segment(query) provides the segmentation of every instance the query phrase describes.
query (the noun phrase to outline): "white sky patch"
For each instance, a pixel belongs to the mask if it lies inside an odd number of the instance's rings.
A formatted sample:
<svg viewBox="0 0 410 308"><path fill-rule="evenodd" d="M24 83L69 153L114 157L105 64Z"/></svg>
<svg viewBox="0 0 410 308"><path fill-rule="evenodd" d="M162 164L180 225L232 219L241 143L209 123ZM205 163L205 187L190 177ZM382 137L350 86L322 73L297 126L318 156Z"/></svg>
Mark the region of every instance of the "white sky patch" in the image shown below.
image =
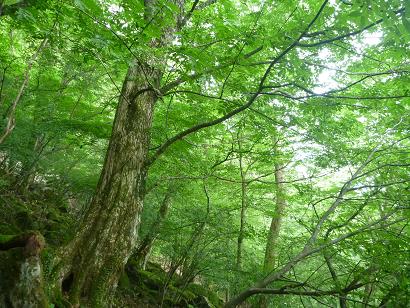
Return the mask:
<svg viewBox="0 0 410 308"><path fill-rule="evenodd" d="M172 45L177 46L181 46L182 44L179 36L175 36L172 42Z"/></svg>
<svg viewBox="0 0 410 308"><path fill-rule="evenodd" d="M335 70L327 69L323 69L319 75L317 81L319 85L312 90L315 92L321 94L329 91L338 88L338 82L334 81L337 73ZM376 31L370 33L368 32L363 34L360 39L355 39L352 43L356 50L363 51L365 48L377 45L381 43L383 38L383 31ZM330 68L336 69L344 66L356 61L360 60L360 56L350 56L342 61L337 62L332 61L332 52L328 48L320 49L318 56L322 60L324 64Z"/></svg>
<svg viewBox="0 0 410 308"><path fill-rule="evenodd" d="M332 89L333 89L337 88L338 84L334 79L336 72L335 70L327 69L323 69L319 75L318 78L317 83L318 81L318 86L313 89L314 92L319 94L324 93ZM320 51L318 55L321 60L328 66L332 68L337 68L336 64L332 62L327 62L331 59L332 55L332 54L330 50L326 48L325 48L321 50Z"/></svg>
<svg viewBox="0 0 410 308"><path fill-rule="evenodd" d="M210 79L205 81L204 87L205 91L211 94L216 94L218 90L218 86L216 81L212 75Z"/></svg>
<svg viewBox="0 0 410 308"><path fill-rule="evenodd" d="M331 58L331 51L327 48L325 48L320 50L318 55L320 59L324 60L329 59L330 56Z"/></svg>
<svg viewBox="0 0 410 308"><path fill-rule="evenodd" d="M336 6L336 0L330 0L329 3L331 6Z"/></svg>
<svg viewBox="0 0 410 308"><path fill-rule="evenodd" d="M343 183L345 183L351 176L351 170L350 166L346 166L339 169L325 177L318 179L317 183L317 187L325 189L331 187L332 185L339 186Z"/></svg>
<svg viewBox="0 0 410 308"><path fill-rule="evenodd" d="M369 47L377 45L381 43L383 36L383 32L381 31L376 31L371 33L367 32L362 35L359 39L353 41L352 44L357 50L361 51L366 48Z"/></svg>
<svg viewBox="0 0 410 308"><path fill-rule="evenodd" d="M260 7L258 5L254 4L253 4L249 6L250 11L256 13L254 12L258 12L260 9Z"/></svg>
<svg viewBox="0 0 410 308"><path fill-rule="evenodd" d="M367 46L373 46L381 43L383 36L383 32L379 31L377 31L373 33L365 33L362 40L363 44Z"/></svg>
<svg viewBox="0 0 410 308"><path fill-rule="evenodd" d="M296 165L295 167L295 171L296 171L300 178L307 177L308 177L309 173L308 175L308 167L304 165Z"/></svg>
<svg viewBox="0 0 410 308"><path fill-rule="evenodd" d="M319 85L313 89L314 92L319 94L324 93L332 89L336 89L338 87L338 83L334 80L335 74L336 76L336 71L332 70L329 70L325 69L319 74L318 79L318 83Z"/></svg>
<svg viewBox="0 0 410 308"><path fill-rule="evenodd" d="M115 4L110 4L108 8L108 11L113 14L116 14L124 11L123 7L120 6Z"/></svg>

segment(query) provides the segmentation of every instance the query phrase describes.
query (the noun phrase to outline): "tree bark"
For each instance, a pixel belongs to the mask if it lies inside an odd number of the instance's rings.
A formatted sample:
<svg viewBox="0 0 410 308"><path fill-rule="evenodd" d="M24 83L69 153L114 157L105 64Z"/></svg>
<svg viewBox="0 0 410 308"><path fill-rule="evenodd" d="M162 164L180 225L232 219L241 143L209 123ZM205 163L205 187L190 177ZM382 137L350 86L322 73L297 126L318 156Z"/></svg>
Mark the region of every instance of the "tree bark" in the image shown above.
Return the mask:
<svg viewBox="0 0 410 308"><path fill-rule="evenodd" d="M155 65L165 59L151 59L144 63L135 57L124 80L116 113L111 136L103 167L94 197L74 239L65 247L58 250L52 264L51 278L52 284L51 289L58 293L61 290L69 296L70 302L74 305L82 304L91 307L106 307L109 303L125 265L135 248L138 238L138 230L145 192L145 184L149 165L148 152L150 141L150 131L152 124L154 107L158 97L162 72ZM173 35L179 28L170 26L162 29L162 36L151 41L151 48L166 46L172 39ZM145 0L145 20L150 23L156 12L157 0ZM181 10L179 13L183 14L183 0L174 0ZM176 22L179 16L175 16Z"/></svg>
<svg viewBox="0 0 410 308"><path fill-rule="evenodd" d="M276 197L276 206L274 214L272 218L268 235L267 243L265 252L264 267L264 272L266 273L271 271L274 269L277 255L277 243L280 231L281 223L284 211L286 204L285 195L283 170L284 166L279 163L274 163L275 170L274 175L275 173Z"/></svg>
<svg viewBox="0 0 410 308"><path fill-rule="evenodd" d="M273 217L272 217L266 245L263 272L268 273L272 271L275 267L278 252L277 248L277 244L280 232L282 217L286 206L284 180L284 165L276 160L274 164L275 190L276 205ZM259 307L268 307L268 300L266 295L261 295L259 303ZM278 140L275 136L274 140L274 144L275 154L279 157L278 144Z"/></svg>
<svg viewBox="0 0 410 308"><path fill-rule="evenodd" d="M331 257L326 250L325 252L324 250L324 255L325 261L333 280L336 289L341 290L341 284L338 277L336 272L332 263ZM340 308L347 308L346 295L347 294L340 294L343 295L339 297L339 302Z"/></svg>
<svg viewBox="0 0 410 308"><path fill-rule="evenodd" d="M143 205L144 187L147 171L145 167L149 144L153 110L157 97L154 91L146 90L158 87L161 73L147 64L142 64L135 61L130 67L124 82L115 118L111 137L103 168L95 194L88 210L76 236L67 246L59 250L55 259L54 274L55 283L68 293L72 303L77 305L83 297L86 304L95 307L104 306L115 288L124 266L133 250L136 244L141 210Z"/></svg>
<svg viewBox="0 0 410 308"><path fill-rule="evenodd" d="M242 145L241 134L238 135L239 165L240 169L241 183L241 200L240 223L240 228L237 241L237 250L236 269L239 271L242 267L242 260L243 242L245 235L246 220L247 198L247 189L246 174L244 169L243 162Z"/></svg>
<svg viewBox="0 0 410 308"><path fill-rule="evenodd" d="M135 258L139 266L144 270L151 250L154 242L159 233L163 223L167 215L171 202L172 196L174 189L173 184L169 184L171 185L166 192L155 220L150 227L149 231L139 244L135 254Z"/></svg>

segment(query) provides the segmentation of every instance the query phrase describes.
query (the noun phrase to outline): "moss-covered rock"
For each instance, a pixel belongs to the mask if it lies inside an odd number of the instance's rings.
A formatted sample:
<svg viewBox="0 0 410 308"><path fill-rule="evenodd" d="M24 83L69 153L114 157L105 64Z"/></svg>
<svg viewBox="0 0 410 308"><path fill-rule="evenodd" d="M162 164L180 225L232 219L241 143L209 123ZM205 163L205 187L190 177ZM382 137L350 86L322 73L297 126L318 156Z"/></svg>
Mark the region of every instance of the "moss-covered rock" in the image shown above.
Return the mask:
<svg viewBox="0 0 410 308"><path fill-rule="evenodd" d="M75 218L67 213L67 206L61 198L53 195L51 199L37 194L22 196L10 192L0 197L0 208L3 208L0 212L0 234L15 234L31 230L38 230L43 234L46 239L48 244L57 246L67 242L72 238L73 234Z"/></svg>
<svg viewBox="0 0 410 308"><path fill-rule="evenodd" d="M35 232L31 232L15 236L0 236L0 307L5 307L18 308L25 307L42 308L48 307L47 299L44 290L43 274L40 253L44 245L44 240L40 234Z"/></svg>
<svg viewBox="0 0 410 308"><path fill-rule="evenodd" d="M223 302L216 293L198 284L192 283L187 286L187 290L188 290L197 295L197 300L200 300L201 302L206 301L207 307L221 307L223 304Z"/></svg>
<svg viewBox="0 0 410 308"><path fill-rule="evenodd" d="M145 270L138 269L138 264L130 259L127 265L127 271L128 283L120 283L118 303L136 303L135 307L195 307L212 308L221 307L223 303L217 294L198 284L180 284L180 277L175 275L170 281L169 275L160 265L153 263L148 263ZM119 308L122 304L117 304Z"/></svg>
<svg viewBox="0 0 410 308"><path fill-rule="evenodd" d="M52 194L45 196L41 194L34 194L22 196L7 192L0 196L0 206L3 210L0 214L0 307L47 307L47 296L53 307L72 307L65 295L64 291L50 283L53 279L53 264L55 247L71 239L72 235L74 218L68 214L62 199ZM114 302L115 307L166 307L220 307L222 302L215 293L202 286L195 284L186 285L182 278L175 273L170 280L169 274L159 264L148 262L145 270L141 270L135 259L131 258L128 263L119 283ZM33 236L38 240L43 238L40 233L29 231L31 229L39 230L46 238L49 247L43 250L44 242L38 247L32 246L29 254L26 247L28 235ZM6 234L20 234L18 236Z"/></svg>

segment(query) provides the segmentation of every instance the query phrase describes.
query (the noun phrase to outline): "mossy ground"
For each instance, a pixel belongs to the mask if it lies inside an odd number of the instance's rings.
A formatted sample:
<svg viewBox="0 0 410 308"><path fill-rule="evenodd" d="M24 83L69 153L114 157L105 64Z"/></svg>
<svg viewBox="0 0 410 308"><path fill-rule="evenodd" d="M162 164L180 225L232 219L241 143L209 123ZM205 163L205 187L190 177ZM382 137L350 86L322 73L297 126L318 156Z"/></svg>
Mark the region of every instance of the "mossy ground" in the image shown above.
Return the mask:
<svg viewBox="0 0 410 308"><path fill-rule="evenodd" d="M0 190L0 234L9 235L17 234L31 230L39 231L45 238L48 246L57 246L69 240L73 236L75 220L72 214L70 215L67 202L62 194L55 192L50 189L45 190L42 186L37 186L24 193L19 192L11 187L3 186Z"/></svg>
<svg viewBox="0 0 410 308"><path fill-rule="evenodd" d="M23 194L15 190L10 186L5 185L8 181L4 178L0 190L0 235L4 240L11 236L32 230L36 230L43 234L46 241L46 246L42 253L43 268L46 288L47 288L47 265L52 257L54 248L67 242L74 236L75 227L78 223L78 218L71 214L68 205L63 194L40 186L31 188ZM198 284L182 284L179 277L175 275L171 280L159 264L149 263L145 271L138 268L137 263L132 257L128 263L119 283L113 303L115 307L175 307L222 307L222 302L216 294ZM69 307L69 303L63 296L57 302L51 303L52 307ZM0 267L0 276L14 276L9 274L15 267ZM3 255L2 263L6 264L15 251ZM7 288L0 288L0 292L6 292ZM8 280L4 278L6 285Z"/></svg>
<svg viewBox="0 0 410 308"><path fill-rule="evenodd" d="M223 303L217 294L198 284L193 283L185 284L181 284L180 276L174 275L174 278L169 279L168 273L161 268L158 264L148 263L146 270L142 270L135 267L135 264L132 259L127 265L126 270L120 282L117 292L116 306L121 307L127 306L130 307L205 307L213 308L221 307Z"/></svg>

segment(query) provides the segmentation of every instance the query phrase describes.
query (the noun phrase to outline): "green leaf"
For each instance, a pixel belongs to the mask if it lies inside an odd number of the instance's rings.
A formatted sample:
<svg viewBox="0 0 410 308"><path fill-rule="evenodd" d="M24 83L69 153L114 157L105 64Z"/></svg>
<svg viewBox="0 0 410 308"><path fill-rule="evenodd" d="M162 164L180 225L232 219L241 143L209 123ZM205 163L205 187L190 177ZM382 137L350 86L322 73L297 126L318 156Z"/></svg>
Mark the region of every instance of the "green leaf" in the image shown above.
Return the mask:
<svg viewBox="0 0 410 308"><path fill-rule="evenodd" d="M408 33L410 34L410 20L406 18L407 17L403 15L402 18L402 23Z"/></svg>

